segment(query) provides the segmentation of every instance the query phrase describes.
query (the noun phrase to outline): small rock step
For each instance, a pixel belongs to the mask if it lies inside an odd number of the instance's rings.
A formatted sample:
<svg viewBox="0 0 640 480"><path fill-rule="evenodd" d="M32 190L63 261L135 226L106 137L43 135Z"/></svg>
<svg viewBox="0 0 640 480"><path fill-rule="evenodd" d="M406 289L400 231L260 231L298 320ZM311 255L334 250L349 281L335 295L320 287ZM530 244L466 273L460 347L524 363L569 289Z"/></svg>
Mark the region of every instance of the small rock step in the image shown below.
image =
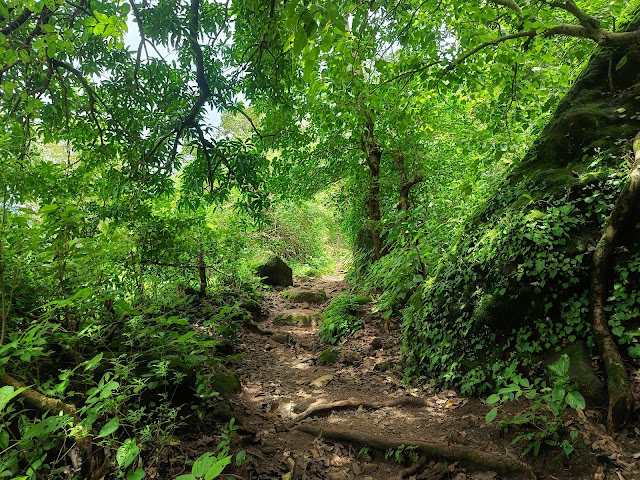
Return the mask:
<svg viewBox="0 0 640 480"><path fill-rule="evenodd" d="M320 314L314 310L306 309L290 309L292 310L287 310L277 315L273 321L274 325L302 326L307 327L315 327L320 319Z"/></svg>
<svg viewBox="0 0 640 480"><path fill-rule="evenodd" d="M298 287L289 289L282 292L282 296L287 299L293 302L319 303L323 303L327 300L327 296L324 290L316 290Z"/></svg>

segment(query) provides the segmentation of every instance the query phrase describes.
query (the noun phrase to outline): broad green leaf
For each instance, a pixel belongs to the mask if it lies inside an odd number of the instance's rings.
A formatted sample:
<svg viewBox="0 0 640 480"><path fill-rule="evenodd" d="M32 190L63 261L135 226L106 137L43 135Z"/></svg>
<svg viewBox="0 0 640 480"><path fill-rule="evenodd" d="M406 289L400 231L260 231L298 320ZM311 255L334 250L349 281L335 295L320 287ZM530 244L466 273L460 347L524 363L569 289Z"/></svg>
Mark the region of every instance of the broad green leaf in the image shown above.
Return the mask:
<svg viewBox="0 0 640 480"><path fill-rule="evenodd" d="M558 385L555 385L552 391L552 401L557 403L558 402L562 401L562 400L565 396L566 391L565 390L562 386Z"/></svg>
<svg viewBox="0 0 640 480"><path fill-rule="evenodd" d="M198 480L196 476L192 474L183 474L185 475L181 475L175 478L175 480Z"/></svg>
<svg viewBox="0 0 640 480"><path fill-rule="evenodd" d="M498 412L498 408L497 407L493 407L486 415L485 419L486 421L486 423L491 423L496 417Z"/></svg>
<svg viewBox="0 0 640 480"><path fill-rule="evenodd" d="M566 403L572 408L577 409L583 409L587 406L584 397L578 392L568 392L565 398Z"/></svg>
<svg viewBox="0 0 640 480"><path fill-rule="evenodd" d="M241 466L250 461L252 460L246 456L246 450L242 450L237 453L236 458L236 465Z"/></svg>
<svg viewBox="0 0 640 480"><path fill-rule="evenodd" d="M119 448L116 454L116 458L118 465L121 469L125 469L136 459L140 452L140 449L137 445L134 439L127 439Z"/></svg>
<svg viewBox="0 0 640 480"><path fill-rule="evenodd" d="M501 398L500 395L496 394L492 394L486 399L486 403L490 405L497 403L500 399Z"/></svg>
<svg viewBox="0 0 640 480"><path fill-rule="evenodd" d="M9 440L10 438L9 434L6 430L2 429L1 431L0 429L0 450L4 450L8 448L9 444Z"/></svg>
<svg viewBox="0 0 640 480"><path fill-rule="evenodd" d="M13 386L4 386L0 388L0 413L9 402L12 399L28 388L25 387L15 390Z"/></svg>
<svg viewBox="0 0 640 480"><path fill-rule="evenodd" d="M118 417L115 417L112 419L104 425L98 434L97 437L103 437L109 435L114 432L119 428L119 421Z"/></svg>
<svg viewBox="0 0 640 480"><path fill-rule="evenodd" d="M207 452L199 457L194 463L192 469L192 473L197 477L203 477L212 466L217 462L217 458L215 454L211 452Z"/></svg>
<svg viewBox="0 0 640 480"><path fill-rule="evenodd" d="M232 456L227 456L220 459L208 470L204 476L204 480L210 480L214 479L220 475L226 467L230 464L232 460Z"/></svg>
<svg viewBox="0 0 640 480"><path fill-rule="evenodd" d="M570 361L567 354L563 354L555 363L549 366L549 368L553 373L562 378L568 375Z"/></svg>
<svg viewBox="0 0 640 480"><path fill-rule="evenodd" d="M46 205L40 208L39 212L42 214L44 213L44 214L52 212L58 209L58 205L54 204L49 204L51 205Z"/></svg>
<svg viewBox="0 0 640 480"><path fill-rule="evenodd" d="M119 387L119 383L115 381L110 381L110 382L106 384L100 393L100 398L105 398L111 395L113 391Z"/></svg>
<svg viewBox="0 0 640 480"><path fill-rule="evenodd" d="M293 55L296 56L300 54L307 43L307 35L305 31L300 28L296 33L293 45Z"/></svg>
<svg viewBox="0 0 640 480"><path fill-rule="evenodd" d="M127 473L126 480L141 480L144 478L145 472L143 468L140 467L135 470L135 472L132 471Z"/></svg>

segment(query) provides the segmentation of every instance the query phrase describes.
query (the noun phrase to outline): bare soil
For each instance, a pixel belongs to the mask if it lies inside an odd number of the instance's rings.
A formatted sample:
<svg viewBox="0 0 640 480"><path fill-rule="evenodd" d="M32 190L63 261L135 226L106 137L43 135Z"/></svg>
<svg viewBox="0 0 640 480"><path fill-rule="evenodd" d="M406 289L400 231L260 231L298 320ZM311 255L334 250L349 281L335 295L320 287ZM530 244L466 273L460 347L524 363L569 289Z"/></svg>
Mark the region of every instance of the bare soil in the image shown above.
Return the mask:
<svg viewBox="0 0 640 480"><path fill-rule="evenodd" d="M230 399L240 430L235 439L235 450L245 449L253 461L235 469L229 478L295 480L375 480L428 479L483 480L517 478L558 479L640 479L640 470L635 458L640 451L639 430L633 425L614 436L607 435L602 426L603 412L587 411L579 415L567 416L565 426L579 430L578 454L566 459L558 450L542 452L539 456L520 459L521 447L510 445L514 432L504 434L495 423L487 424L484 418L490 408L480 398L465 398L454 390L439 391L409 386L402 382L401 330L393 321L388 332L381 318L371 313L371 304L363 309L364 328L345 340L335 365L320 366L317 361L320 353L330 346L320 341L316 325L275 325L272 320L284 310L301 309L322 312L331 299L348 289L342 274L322 278L298 280L295 286L301 289L324 290L328 300L321 304L294 303L284 298L279 290L266 293L263 306L265 314L259 325L261 331L246 329L240 334L239 349L243 353L231 367L242 379L243 391ZM202 433L208 430L206 423L192 433L192 444L183 443L184 450L215 446L215 439ZM401 440L405 448L383 451L356 440L376 437L388 441ZM305 409L350 399L350 407L320 412L294 422ZM423 443L444 448L445 456L420 452L407 447ZM485 459L495 459L496 467L472 460L457 452L476 452ZM507 461L517 464L521 461L527 463L523 470L507 472L499 468ZM323 431L344 433L342 441L325 437ZM526 404L509 405L512 414L526 408ZM372 408L396 400L402 405ZM416 400L403 402L408 396Z"/></svg>

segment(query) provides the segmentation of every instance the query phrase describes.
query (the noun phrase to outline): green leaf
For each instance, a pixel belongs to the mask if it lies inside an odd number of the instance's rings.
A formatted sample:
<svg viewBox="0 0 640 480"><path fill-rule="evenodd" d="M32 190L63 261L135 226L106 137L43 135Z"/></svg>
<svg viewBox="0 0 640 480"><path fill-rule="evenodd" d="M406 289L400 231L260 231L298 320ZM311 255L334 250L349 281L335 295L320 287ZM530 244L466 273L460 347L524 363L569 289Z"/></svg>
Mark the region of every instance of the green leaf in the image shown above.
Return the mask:
<svg viewBox="0 0 640 480"><path fill-rule="evenodd" d="M111 395L113 391L119 387L119 383L115 381L110 381L109 383L105 385L100 394L100 399L105 398Z"/></svg>
<svg viewBox="0 0 640 480"><path fill-rule="evenodd" d="M28 388L24 387L16 390L11 386L5 386L0 389L0 413L13 397L15 397Z"/></svg>
<svg viewBox="0 0 640 480"><path fill-rule="evenodd" d="M6 430L2 429L1 431L0 429L0 450L4 450L8 448L9 444L9 438L10 440L9 434Z"/></svg>
<svg viewBox="0 0 640 480"><path fill-rule="evenodd" d="M145 472L141 467L139 467L134 471L136 472L128 472L126 478L126 480L141 480L144 478Z"/></svg>
<svg viewBox="0 0 640 480"><path fill-rule="evenodd" d="M212 466L216 463L217 459L216 455L211 452L207 452L199 457L194 463L192 469L192 473L197 477L203 477Z"/></svg>
<svg viewBox="0 0 640 480"><path fill-rule="evenodd" d="M175 480L197 480L197 478L195 475L191 474L183 474L185 475L180 475L180 476L175 478Z"/></svg>
<svg viewBox="0 0 640 480"><path fill-rule="evenodd" d="M333 2L330 2L330 3L326 5L326 9L325 16L330 20L333 22L340 22L344 25L344 19L340 16L337 4Z"/></svg>
<svg viewBox="0 0 640 480"><path fill-rule="evenodd" d="M98 438L107 436L116 431L119 427L119 421L118 417L115 417L112 419L104 425L100 431L97 436Z"/></svg>
<svg viewBox="0 0 640 480"><path fill-rule="evenodd" d="M572 408L577 409L583 409L587 406L584 397L578 392L569 392L565 398L566 403Z"/></svg>
<svg viewBox="0 0 640 480"><path fill-rule="evenodd" d="M307 35L305 31L300 28L296 33L293 46L293 55L298 56L303 50L307 43Z"/></svg>
<svg viewBox="0 0 640 480"><path fill-rule="evenodd" d="M615 68L616 70L617 71L622 68L623 68L626 63L627 63L628 59L627 55L621 58L621 59L617 64Z"/></svg>
<svg viewBox="0 0 640 480"><path fill-rule="evenodd" d="M486 415L485 419L486 421L486 423L491 423L496 417L498 412L498 408L497 407L493 407Z"/></svg>
<svg viewBox="0 0 640 480"><path fill-rule="evenodd" d="M86 361L84 364L85 371L90 371L96 368L100 361L103 357L103 352L101 352L90 360Z"/></svg>
<svg viewBox="0 0 640 480"><path fill-rule="evenodd" d="M500 395L496 394L492 394L486 399L486 403L490 405L497 403L500 399L501 398Z"/></svg>
<svg viewBox="0 0 640 480"><path fill-rule="evenodd" d="M566 391L565 390L562 386L558 385L555 385L552 391L552 401L557 403L558 402L562 401L562 400L565 396Z"/></svg>
<svg viewBox="0 0 640 480"><path fill-rule="evenodd" d="M218 460L206 473L203 480L211 480L219 476L227 466L231 463L232 458L231 456L227 456Z"/></svg>
<svg viewBox="0 0 640 480"><path fill-rule="evenodd" d="M127 439L119 448L116 454L116 459L118 464L121 469L125 469L136 459L140 452L140 448L136 444L134 439Z"/></svg>
<svg viewBox="0 0 640 480"><path fill-rule="evenodd" d="M246 450L242 450L237 453L236 458L236 464L237 466L241 466L251 461L251 458L246 456Z"/></svg>
<svg viewBox="0 0 640 480"><path fill-rule="evenodd" d="M58 205L54 204L49 204L51 205L46 205L40 208L39 212L42 214L44 214L52 212L58 209Z"/></svg>
<svg viewBox="0 0 640 480"><path fill-rule="evenodd" d="M563 378L568 375L570 361L567 354L563 354L555 363L549 366L550 370L559 377Z"/></svg>

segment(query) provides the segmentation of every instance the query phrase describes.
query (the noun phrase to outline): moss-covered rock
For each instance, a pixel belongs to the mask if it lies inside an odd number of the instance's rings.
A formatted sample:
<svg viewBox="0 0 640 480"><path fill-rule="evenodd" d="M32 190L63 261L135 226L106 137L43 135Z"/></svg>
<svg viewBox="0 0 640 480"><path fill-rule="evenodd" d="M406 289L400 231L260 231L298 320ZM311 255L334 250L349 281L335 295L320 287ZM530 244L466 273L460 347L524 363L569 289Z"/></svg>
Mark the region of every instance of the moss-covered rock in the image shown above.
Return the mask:
<svg viewBox="0 0 640 480"><path fill-rule="evenodd" d="M523 160L516 165L492 198L483 205L467 223L458 241L442 258L439 266L410 299L404 313L404 348L411 371L417 376L425 373L442 378L445 384L457 384L465 392L491 388L515 373L519 365L530 364L527 369L521 368L519 373L528 373L534 365L531 359L580 339L590 340L587 292L592 259L590 253L601 232L602 226L618 195L627 171L622 165L630 148L628 142L640 129L640 53L621 48L596 53ZM610 57L616 65L625 54L628 62L612 74L617 93L611 96L608 78ZM630 251L637 251L637 232L628 232L621 246ZM628 27L637 30L638 24Z"/></svg>
<svg viewBox="0 0 640 480"><path fill-rule="evenodd" d="M267 252L255 257L250 263L255 266L256 275L262 278L262 282L267 285L284 287L293 285L293 273L291 268L279 257L273 253Z"/></svg>
<svg viewBox="0 0 640 480"><path fill-rule="evenodd" d="M260 304L257 300L249 298L244 300L241 304L240 307L249 313L254 320L258 320L262 318L263 314L262 308Z"/></svg>
<svg viewBox="0 0 640 480"><path fill-rule="evenodd" d="M295 309L293 310L287 310L277 315L274 320L274 325L279 325L302 326L309 327L316 326L320 318L319 313L312 310L302 309Z"/></svg>
<svg viewBox="0 0 640 480"><path fill-rule="evenodd" d="M593 369L591 357L587 348L583 341L576 341L566 346L559 351L551 354L546 361L546 365L550 365L557 361L563 354L567 354L570 360L569 369L569 380L579 393L581 393L589 405L597 407L606 406L608 401L606 384L598 377Z"/></svg>
<svg viewBox="0 0 640 480"><path fill-rule="evenodd" d="M327 301L327 296L324 290L312 290L301 288L295 288L293 289L289 289L282 292L282 296L287 299L293 302L320 303Z"/></svg>
<svg viewBox="0 0 640 480"><path fill-rule="evenodd" d="M317 363L322 366L335 364L337 360L340 353L340 349L336 348L330 347L321 352L318 358Z"/></svg>
<svg viewBox="0 0 640 480"><path fill-rule="evenodd" d="M241 383L238 375L228 372L219 372L214 374L212 380L212 387L223 396L227 397L241 391Z"/></svg>

